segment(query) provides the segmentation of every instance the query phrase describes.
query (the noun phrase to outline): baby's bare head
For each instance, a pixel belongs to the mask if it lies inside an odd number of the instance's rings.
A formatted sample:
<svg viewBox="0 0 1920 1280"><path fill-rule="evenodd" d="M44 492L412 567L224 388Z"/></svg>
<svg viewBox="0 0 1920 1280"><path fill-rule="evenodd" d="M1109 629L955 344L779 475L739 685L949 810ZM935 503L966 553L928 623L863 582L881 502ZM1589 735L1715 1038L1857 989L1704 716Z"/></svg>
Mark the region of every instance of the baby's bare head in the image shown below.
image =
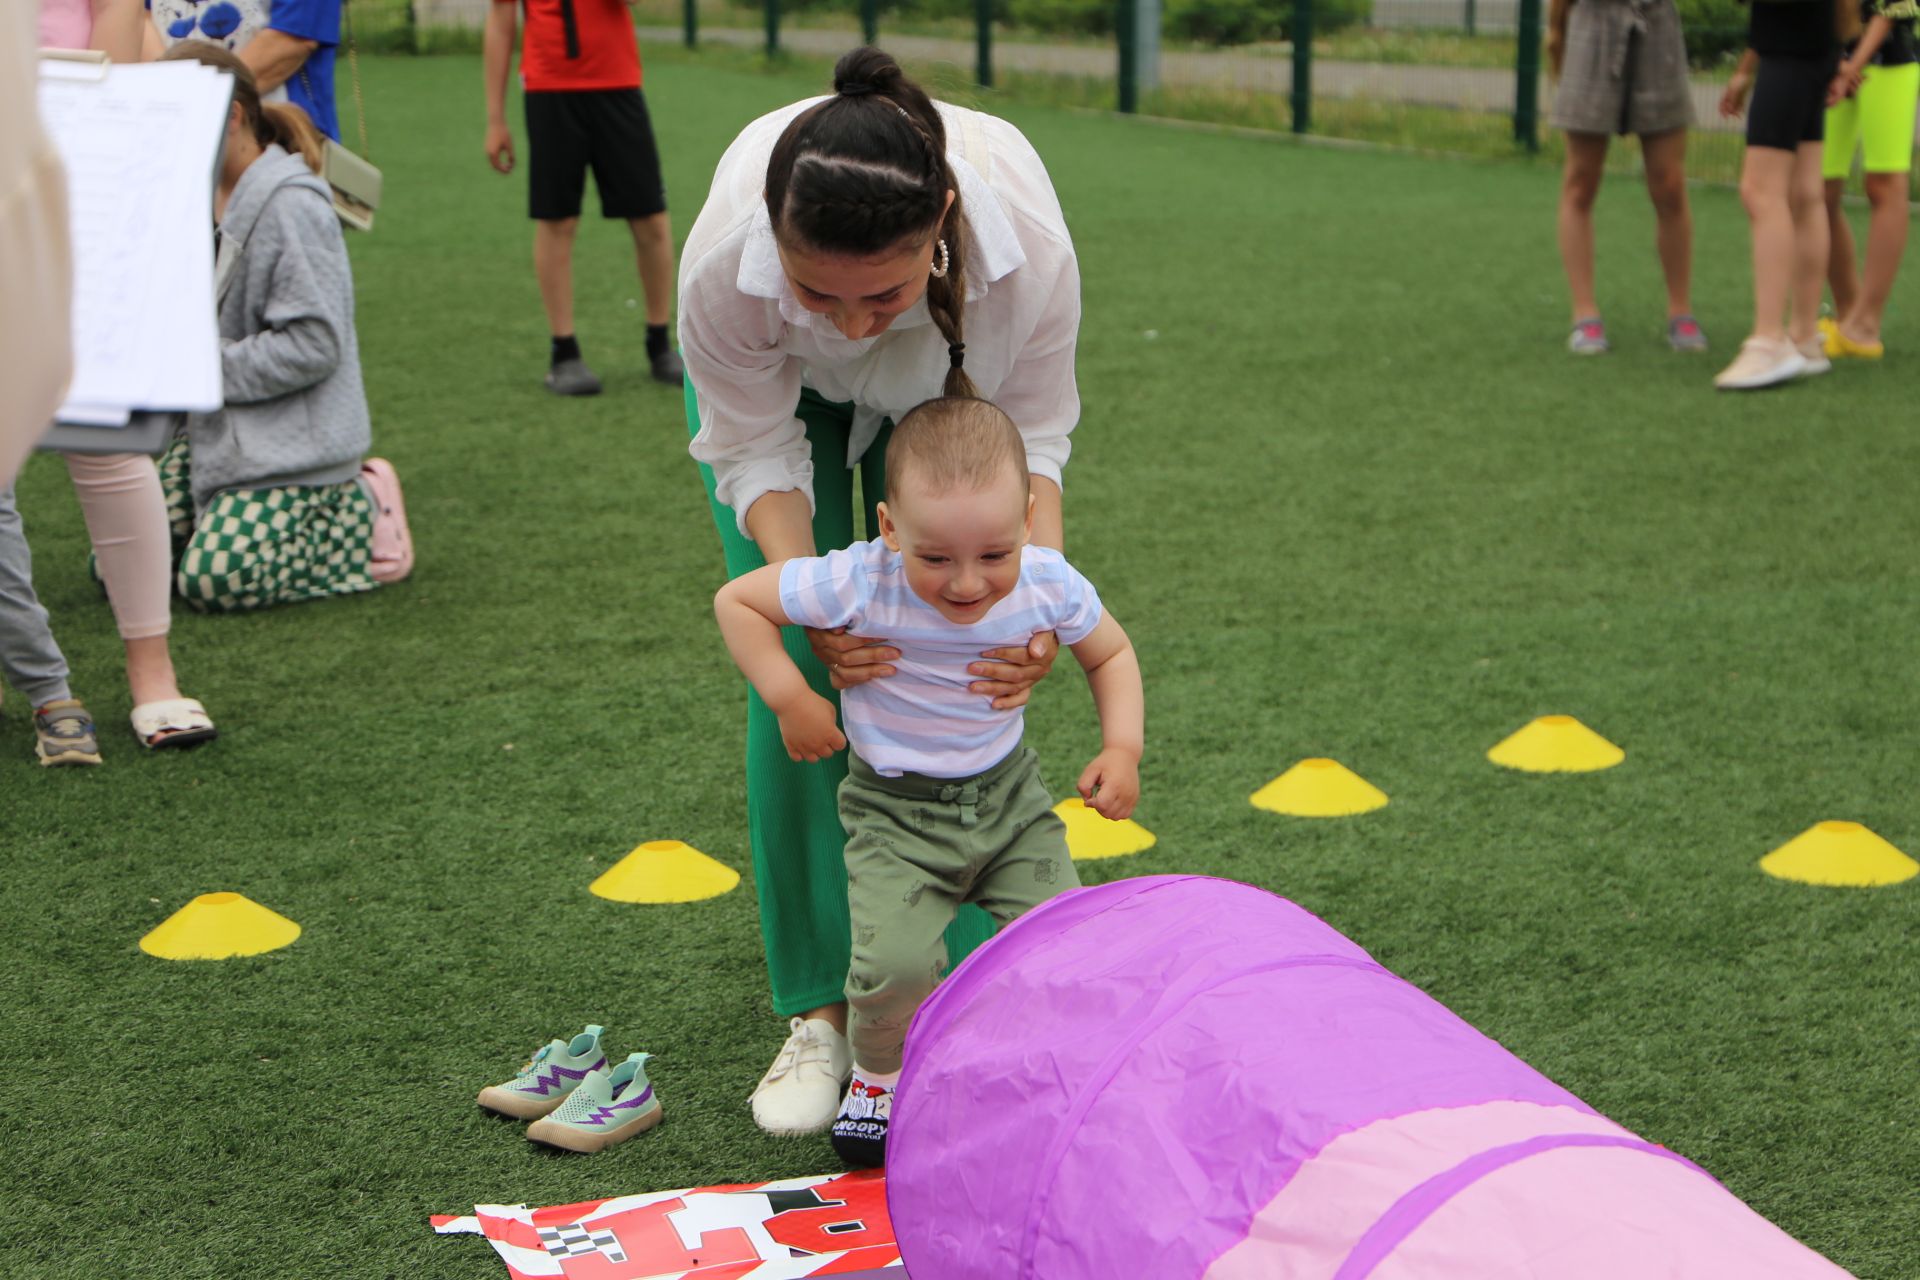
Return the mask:
<svg viewBox="0 0 1920 1280"><path fill-rule="evenodd" d="M1030 484L1024 440L1010 417L988 400L963 397L942 397L923 402L907 413L895 427L886 447L886 490L890 504L897 508L910 492L939 496L957 492L980 492L1004 484L1015 487L1024 503Z"/></svg>

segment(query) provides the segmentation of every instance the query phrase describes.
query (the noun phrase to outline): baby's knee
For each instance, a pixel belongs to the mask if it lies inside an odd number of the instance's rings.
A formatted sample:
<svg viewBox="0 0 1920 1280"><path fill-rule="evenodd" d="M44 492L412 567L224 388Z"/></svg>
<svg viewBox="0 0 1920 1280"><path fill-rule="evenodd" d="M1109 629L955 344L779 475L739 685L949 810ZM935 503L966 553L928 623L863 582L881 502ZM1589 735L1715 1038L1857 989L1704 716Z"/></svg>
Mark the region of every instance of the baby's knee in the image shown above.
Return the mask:
<svg viewBox="0 0 1920 1280"><path fill-rule="evenodd" d="M915 1004L933 989L943 974L946 956L944 944L931 948L907 944L905 940L888 937L885 930L877 929L862 942L862 930L856 928L853 951L846 984L846 995L851 1002L870 1004Z"/></svg>

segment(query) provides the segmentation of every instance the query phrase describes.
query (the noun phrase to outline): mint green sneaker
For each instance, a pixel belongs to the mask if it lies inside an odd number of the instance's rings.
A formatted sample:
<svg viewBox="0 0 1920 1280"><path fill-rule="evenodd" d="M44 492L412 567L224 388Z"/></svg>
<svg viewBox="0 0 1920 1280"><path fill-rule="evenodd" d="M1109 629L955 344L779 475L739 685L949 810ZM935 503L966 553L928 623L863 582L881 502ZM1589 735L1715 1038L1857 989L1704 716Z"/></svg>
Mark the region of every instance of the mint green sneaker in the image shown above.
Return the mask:
<svg viewBox="0 0 1920 1280"><path fill-rule="evenodd" d="M652 1055L636 1051L609 1073L605 1070L591 1071L559 1108L530 1126L527 1135L531 1141L575 1152L593 1153L650 1129L662 1120L662 1108L643 1068Z"/></svg>
<svg viewBox="0 0 1920 1280"><path fill-rule="evenodd" d="M504 1083L483 1088L475 1099L482 1108L516 1119L535 1120L557 1109L591 1072L605 1069L608 1060L600 1042L604 1027L592 1024L569 1042L556 1039L537 1051L519 1073Z"/></svg>

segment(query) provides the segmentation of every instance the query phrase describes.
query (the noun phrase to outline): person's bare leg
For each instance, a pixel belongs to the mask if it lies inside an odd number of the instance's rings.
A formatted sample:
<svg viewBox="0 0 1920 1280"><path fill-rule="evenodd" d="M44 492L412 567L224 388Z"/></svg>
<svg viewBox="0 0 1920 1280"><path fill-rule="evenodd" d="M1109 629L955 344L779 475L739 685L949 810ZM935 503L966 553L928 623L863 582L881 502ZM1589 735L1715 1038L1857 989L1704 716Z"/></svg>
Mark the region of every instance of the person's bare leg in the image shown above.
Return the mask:
<svg viewBox="0 0 1920 1280"><path fill-rule="evenodd" d="M1818 311L1829 261L1829 240L1822 171L1823 145L1818 141L1802 143L1794 155L1788 196L1793 228L1792 282L1790 286L1791 314L1788 335L1796 344L1805 344L1817 338Z"/></svg>
<svg viewBox="0 0 1920 1280"><path fill-rule="evenodd" d="M574 336L574 306L571 270L573 245L579 221L576 217L562 220L541 219L535 221L534 262L538 284L552 335L558 337Z"/></svg>
<svg viewBox="0 0 1920 1280"><path fill-rule="evenodd" d="M1795 260L1795 229L1790 194L1797 153L1773 148L1749 146L1744 155L1739 191L1750 221L1754 286L1753 336L1775 341L1785 336L1784 319Z"/></svg>
<svg viewBox="0 0 1920 1280"><path fill-rule="evenodd" d="M181 697L166 635L124 640L127 677L134 706L140 706L152 702L173 700Z"/></svg>
<svg viewBox="0 0 1920 1280"><path fill-rule="evenodd" d="M647 217L628 220L635 247L638 272L644 293L647 324L664 326L670 318L675 286L673 242L669 212L663 212Z"/></svg>
<svg viewBox="0 0 1920 1280"><path fill-rule="evenodd" d="M1859 344L1879 343L1883 316L1905 249L1909 232L1908 175L1904 173L1867 173L1864 180L1871 208L1866 256L1857 297L1849 308L1841 310L1836 290L1836 311L1844 337Z"/></svg>
<svg viewBox="0 0 1920 1280"><path fill-rule="evenodd" d="M1566 156L1557 217L1558 244L1571 295L1573 323L1600 315L1595 295L1593 208L1601 185L1609 139L1606 134L1566 133Z"/></svg>
<svg viewBox="0 0 1920 1280"><path fill-rule="evenodd" d="M1686 132L1684 128L1641 138L1648 193L1656 214L1657 246L1666 284L1669 319L1691 314L1690 288L1692 225L1685 175Z"/></svg>
<svg viewBox="0 0 1920 1280"><path fill-rule="evenodd" d="M1844 209L1844 179L1826 180L1824 193L1830 245L1827 284L1833 300L1833 312L1836 319L1847 315L1856 302L1859 290L1858 276L1855 265L1856 245Z"/></svg>

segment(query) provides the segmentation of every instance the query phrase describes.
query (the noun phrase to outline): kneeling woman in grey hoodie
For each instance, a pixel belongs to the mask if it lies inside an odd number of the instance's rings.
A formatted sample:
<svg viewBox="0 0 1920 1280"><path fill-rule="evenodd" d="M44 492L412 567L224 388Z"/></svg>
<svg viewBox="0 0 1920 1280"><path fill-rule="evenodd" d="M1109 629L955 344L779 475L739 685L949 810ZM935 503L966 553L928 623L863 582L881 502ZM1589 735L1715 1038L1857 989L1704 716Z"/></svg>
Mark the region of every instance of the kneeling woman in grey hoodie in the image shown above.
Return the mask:
<svg viewBox="0 0 1920 1280"><path fill-rule="evenodd" d="M351 266L327 185L317 175L322 140L298 106L263 103L251 72L229 50L201 41L177 44L165 57L194 60L230 73L236 82L214 212L218 227L216 283L225 408L194 416L159 465L177 538L185 541L177 572L177 589L192 608L214 611L240 610L364 591L408 576L414 559L397 475L385 459L363 458L372 440L354 327Z"/></svg>

